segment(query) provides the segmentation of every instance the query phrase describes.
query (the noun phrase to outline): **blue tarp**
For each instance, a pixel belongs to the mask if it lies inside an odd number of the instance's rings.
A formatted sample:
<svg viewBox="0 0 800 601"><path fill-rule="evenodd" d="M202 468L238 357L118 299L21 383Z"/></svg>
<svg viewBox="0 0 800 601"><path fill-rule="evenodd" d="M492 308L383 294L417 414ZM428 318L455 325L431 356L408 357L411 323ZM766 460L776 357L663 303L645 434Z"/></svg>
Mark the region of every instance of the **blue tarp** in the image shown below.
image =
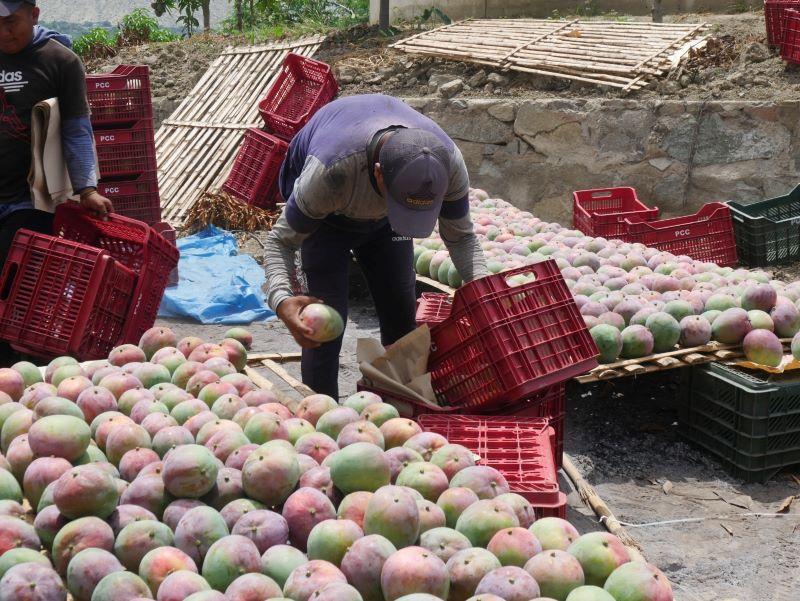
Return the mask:
<svg viewBox="0 0 800 601"><path fill-rule="evenodd" d="M205 324L246 324L271 318L275 314L267 307L262 287L265 282L264 270L250 255L238 255L236 240L230 232L217 228L212 225L194 235L179 239L177 243L180 253L178 285L167 289L159 311L159 317L188 317Z"/></svg>

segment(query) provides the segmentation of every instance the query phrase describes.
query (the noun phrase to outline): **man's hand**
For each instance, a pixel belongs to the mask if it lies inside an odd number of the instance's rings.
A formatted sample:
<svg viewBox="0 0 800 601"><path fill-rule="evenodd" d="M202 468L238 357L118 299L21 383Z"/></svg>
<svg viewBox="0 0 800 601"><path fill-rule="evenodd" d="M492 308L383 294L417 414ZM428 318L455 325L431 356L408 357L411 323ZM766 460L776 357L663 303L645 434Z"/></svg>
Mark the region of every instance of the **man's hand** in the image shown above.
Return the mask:
<svg viewBox="0 0 800 601"><path fill-rule="evenodd" d="M279 318L283 321L298 344L303 348L309 349L319 347L320 343L310 339L308 336L312 333L311 329L304 325L299 315L305 307L313 303L321 303L322 301L316 298L307 296L294 296L281 301L277 308L276 312Z"/></svg>
<svg viewBox="0 0 800 601"><path fill-rule="evenodd" d="M85 193L81 194L80 203L83 208L93 213L97 216L102 218L113 211L113 206L110 200L99 194L96 190L92 190Z"/></svg>

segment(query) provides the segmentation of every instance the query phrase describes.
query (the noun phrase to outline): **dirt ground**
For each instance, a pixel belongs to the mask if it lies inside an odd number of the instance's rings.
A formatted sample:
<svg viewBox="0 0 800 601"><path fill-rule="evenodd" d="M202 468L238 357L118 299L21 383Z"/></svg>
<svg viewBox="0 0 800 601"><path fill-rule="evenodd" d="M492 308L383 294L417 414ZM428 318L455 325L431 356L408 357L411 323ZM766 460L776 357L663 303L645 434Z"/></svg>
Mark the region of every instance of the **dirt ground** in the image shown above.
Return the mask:
<svg viewBox="0 0 800 601"><path fill-rule="evenodd" d="M648 560L659 566L674 583L676 601L796 601L800 584L800 563L797 552L800 534L800 470L781 474L767 484L745 484L728 475L711 457L681 439L677 422L676 396L680 379L679 372L584 386L569 384L565 450L621 521L632 524L650 524L654 522L676 522L629 528L630 534L639 541ZM340 393L343 397L354 392L359 373L355 358L355 347L358 337L378 337L377 320L369 302L361 298L353 300L341 358ZM282 323L272 321L250 326L254 336L253 352L292 352L298 350ZM568 519L582 532L602 529L592 511L585 506L567 478L561 475L562 490L569 493ZM212 340L221 338L227 326L204 326L172 320L159 320L182 336L191 334ZM744 513L774 513L784 499L796 495L799 499L783 517L743 517ZM299 379L299 363L291 362L283 366ZM283 392L293 392L264 370L263 374L277 383Z"/></svg>

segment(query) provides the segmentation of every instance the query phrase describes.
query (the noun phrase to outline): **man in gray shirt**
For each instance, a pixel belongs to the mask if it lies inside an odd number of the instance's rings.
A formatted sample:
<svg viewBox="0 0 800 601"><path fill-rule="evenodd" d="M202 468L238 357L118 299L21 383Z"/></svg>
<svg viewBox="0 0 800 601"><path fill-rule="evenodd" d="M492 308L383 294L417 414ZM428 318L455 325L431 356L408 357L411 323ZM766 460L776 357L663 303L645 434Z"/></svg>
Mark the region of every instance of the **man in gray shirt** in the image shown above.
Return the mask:
<svg viewBox="0 0 800 601"><path fill-rule="evenodd" d="M441 236L464 282L487 275L485 261L471 222L468 199L469 177L460 151L438 125L398 100L381 94L341 98L321 108L292 141L280 174L280 188L287 205L266 242L266 271L269 303L303 349L302 374L304 383L316 391L338 398L338 367L342 338L320 345L307 337L310 333L299 317L305 305L321 300L347 317L349 259L354 255L364 273L377 310L383 345L389 345L415 328L415 282L412 239L429 237L438 221ZM301 262L308 286L308 296L294 296L290 282L296 250L301 250Z"/></svg>

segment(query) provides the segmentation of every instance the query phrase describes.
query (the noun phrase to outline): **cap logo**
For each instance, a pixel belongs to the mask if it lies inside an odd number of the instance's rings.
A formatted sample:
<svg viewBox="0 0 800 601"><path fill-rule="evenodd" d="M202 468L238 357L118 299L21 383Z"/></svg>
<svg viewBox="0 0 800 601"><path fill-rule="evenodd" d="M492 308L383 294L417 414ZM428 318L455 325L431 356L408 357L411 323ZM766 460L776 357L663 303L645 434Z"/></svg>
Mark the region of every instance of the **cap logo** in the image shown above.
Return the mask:
<svg viewBox="0 0 800 601"><path fill-rule="evenodd" d="M406 198L406 204L416 207L427 207L433 205L433 199L427 198L415 198L410 196Z"/></svg>

